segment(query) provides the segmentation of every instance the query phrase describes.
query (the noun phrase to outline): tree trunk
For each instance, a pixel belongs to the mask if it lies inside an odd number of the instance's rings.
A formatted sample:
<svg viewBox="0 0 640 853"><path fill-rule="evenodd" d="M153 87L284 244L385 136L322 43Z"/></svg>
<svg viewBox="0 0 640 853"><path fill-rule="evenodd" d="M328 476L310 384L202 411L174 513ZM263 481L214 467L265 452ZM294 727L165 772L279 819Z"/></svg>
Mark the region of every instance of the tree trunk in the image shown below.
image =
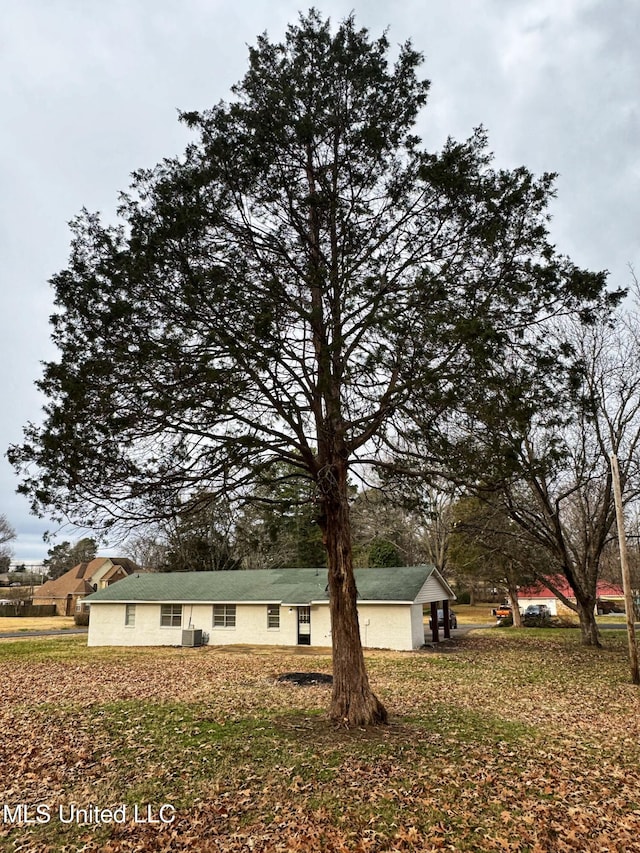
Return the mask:
<svg viewBox="0 0 640 853"><path fill-rule="evenodd" d="M366 670L359 629L357 606L357 593L353 570L347 483L347 464L342 461L331 467L331 471L321 487L323 495L323 512L320 522L323 532L323 537L328 556L328 567L333 659L333 692L329 715L331 720L342 726L380 725L387 722L387 711L371 690Z"/></svg>
<svg viewBox="0 0 640 853"><path fill-rule="evenodd" d="M522 627L522 618L520 612L518 597L518 586L510 576L507 576L507 583L508 595L512 606L513 622L514 627Z"/></svg>
<svg viewBox="0 0 640 853"><path fill-rule="evenodd" d="M601 648L601 645L599 632L595 618L595 600L590 598L583 600L576 598L577 608L582 636L581 640L583 645Z"/></svg>

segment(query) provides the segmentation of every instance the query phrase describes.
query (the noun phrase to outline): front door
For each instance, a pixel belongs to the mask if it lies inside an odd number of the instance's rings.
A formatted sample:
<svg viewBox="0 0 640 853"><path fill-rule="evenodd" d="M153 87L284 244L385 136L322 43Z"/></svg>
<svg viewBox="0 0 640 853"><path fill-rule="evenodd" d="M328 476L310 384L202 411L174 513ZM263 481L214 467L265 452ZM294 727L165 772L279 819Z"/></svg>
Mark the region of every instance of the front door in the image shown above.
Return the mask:
<svg viewBox="0 0 640 853"><path fill-rule="evenodd" d="M298 607L298 644L310 645L310 607L306 606Z"/></svg>

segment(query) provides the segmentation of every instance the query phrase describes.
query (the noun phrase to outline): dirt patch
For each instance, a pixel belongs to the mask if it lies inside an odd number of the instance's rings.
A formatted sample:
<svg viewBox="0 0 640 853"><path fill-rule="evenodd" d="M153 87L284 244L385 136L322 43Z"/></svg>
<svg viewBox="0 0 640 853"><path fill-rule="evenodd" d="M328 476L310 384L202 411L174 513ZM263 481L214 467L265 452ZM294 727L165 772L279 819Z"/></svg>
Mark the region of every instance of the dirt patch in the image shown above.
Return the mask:
<svg viewBox="0 0 640 853"><path fill-rule="evenodd" d="M283 674L277 677L277 682L286 682L295 684L299 686L308 686L329 685L333 684L333 676L328 674L313 672L293 672Z"/></svg>

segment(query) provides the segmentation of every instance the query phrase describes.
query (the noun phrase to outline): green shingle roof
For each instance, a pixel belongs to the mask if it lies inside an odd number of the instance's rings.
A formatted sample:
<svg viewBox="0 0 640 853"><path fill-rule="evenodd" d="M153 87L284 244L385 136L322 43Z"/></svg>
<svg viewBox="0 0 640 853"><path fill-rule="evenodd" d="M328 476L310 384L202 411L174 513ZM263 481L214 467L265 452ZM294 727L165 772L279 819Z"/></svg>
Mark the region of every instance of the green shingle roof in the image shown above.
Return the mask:
<svg viewBox="0 0 640 853"><path fill-rule="evenodd" d="M313 601L328 600L326 569L280 569L272 570L154 573L134 574L86 598L89 603L163 601L178 602L262 602L305 605ZM414 601L425 582L434 571L434 566L418 566L377 569L359 569L354 572L360 601Z"/></svg>

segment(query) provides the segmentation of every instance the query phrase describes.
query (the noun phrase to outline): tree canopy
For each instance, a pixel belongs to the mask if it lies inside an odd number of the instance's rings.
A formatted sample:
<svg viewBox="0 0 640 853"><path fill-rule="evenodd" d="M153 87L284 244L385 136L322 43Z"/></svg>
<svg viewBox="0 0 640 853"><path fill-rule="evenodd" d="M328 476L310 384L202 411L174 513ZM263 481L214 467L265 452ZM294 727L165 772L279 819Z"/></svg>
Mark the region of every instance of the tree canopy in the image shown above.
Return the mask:
<svg viewBox="0 0 640 853"><path fill-rule="evenodd" d="M42 561L50 578L55 579L79 564L93 560L97 552L97 543L93 538L85 537L72 544L68 540L58 544L49 549L47 557Z"/></svg>
<svg viewBox="0 0 640 853"><path fill-rule="evenodd" d="M232 553L232 546L230 534L233 522L227 501L213 499L206 492L195 494L191 500L176 507L175 515L161 524L157 525L156 535L160 535L156 554L158 561L155 568L163 572L178 571L214 571L239 569L241 563Z"/></svg>
<svg viewBox="0 0 640 853"><path fill-rule="evenodd" d="M387 36L373 38L350 17L334 27L312 10L288 28L282 44L261 35L249 52L249 70L225 102L203 113L185 112L180 118L199 135L183 155L135 172L130 190L121 196L118 225L104 225L98 215L84 211L74 222L70 264L53 278L57 309L51 323L60 358L47 364L39 386L49 400L43 426L28 426L24 443L9 452L36 512L53 512L97 527L164 517L199 490L245 500L256 483L275 486L284 463L313 488L313 503L327 553L335 682L330 717L353 724L381 722L387 715L369 687L359 638L349 519L349 478L388 464L402 452L410 460L416 436L426 437L486 381L492 381L515 351L537 364L553 357L539 323L560 312L587 312L602 299L605 275L585 272L555 251L547 233L547 210L555 176L534 177L527 169L495 170L483 129L461 144L450 139L439 153L425 152L413 127L426 102L429 84L417 76L422 57L409 42L400 46L393 62Z"/></svg>

